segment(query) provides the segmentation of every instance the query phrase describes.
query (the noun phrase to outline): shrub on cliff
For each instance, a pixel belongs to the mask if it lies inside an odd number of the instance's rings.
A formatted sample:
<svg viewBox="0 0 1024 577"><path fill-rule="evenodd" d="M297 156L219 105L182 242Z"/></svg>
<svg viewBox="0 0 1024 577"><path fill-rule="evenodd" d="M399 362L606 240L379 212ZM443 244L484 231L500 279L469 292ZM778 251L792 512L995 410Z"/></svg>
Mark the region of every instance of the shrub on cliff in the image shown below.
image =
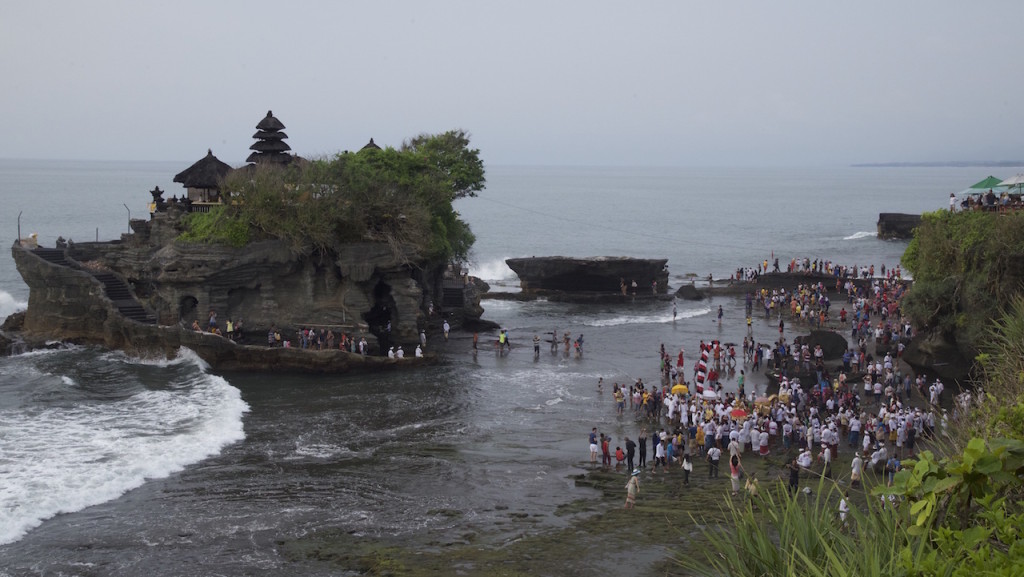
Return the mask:
<svg viewBox="0 0 1024 577"><path fill-rule="evenodd" d="M922 221L902 258L903 265L914 276L914 283L903 302L903 310L917 326L938 330L953 338L966 357L973 358L986 336L987 325L998 316L1001 307L1024 289L1024 213L997 214L988 212L971 212L953 213L938 211L922 215Z"/></svg>
<svg viewBox="0 0 1024 577"><path fill-rule="evenodd" d="M259 165L231 172L221 188L229 191L230 203L218 222L218 227L231 219L247 228L251 238L277 238L287 241L296 252L327 251L349 242L369 241L389 243L398 256L458 260L464 259L475 239L468 225L460 219L452 204L456 198L475 195L485 184L483 165L478 150L469 148L469 140L464 131L450 131L440 135L420 135L404 144L401 149L365 149L355 153L345 152L329 158L285 165ZM210 231L202 228L203 221L189 222L188 234L192 240L210 239Z"/></svg>
<svg viewBox="0 0 1024 577"><path fill-rule="evenodd" d="M185 230L180 239L189 242L198 242L219 243L237 247L243 246L249 242L249 227L241 220L227 216L223 208L214 208L206 213L189 213L182 218Z"/></svg>

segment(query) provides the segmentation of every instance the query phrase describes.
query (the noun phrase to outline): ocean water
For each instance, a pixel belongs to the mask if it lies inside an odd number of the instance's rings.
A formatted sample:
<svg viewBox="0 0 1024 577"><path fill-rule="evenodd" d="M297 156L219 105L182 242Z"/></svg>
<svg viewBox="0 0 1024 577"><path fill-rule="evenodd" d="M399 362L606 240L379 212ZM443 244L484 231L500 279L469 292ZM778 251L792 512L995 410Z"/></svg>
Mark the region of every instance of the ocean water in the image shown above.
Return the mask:
<svg viewBox="0 0 1024 577"><path fill-rule="evenodd" d="M586 435L594 425L618 440L639 430L632 418L615 418L608 393L597 393L596 382L657 381L659 345L693 351L700 339L741 340L746 331L741 299L724 298L679 303L675 320L666 302L638 302L619 306L485 300L485 316L511 331L513 351L498 356L487 345L473 355L469 335L454 333L450 343L427 343L445 355L445 365L396 374L335 377L213 373L187 350L170 362L153 363L94 348L72 347L0 358L0 575L331 575L330 567L286 561L275 543L331 529L389 544L424 545L475 533L481 544L500 544L520 534L565 525L553 512L558 505L590 494L569 479L586 468ZM944 208L949 195L988 175L989 168L795 168L755 169L491 167L485 192L456 206L478 235L470 270L500 290L517 290L513 273L502 262L507 257L620 255L669 259L670 283L677 285L695 276L720 278L766 258L819 258L847 264L896 265L907 243L877 240L874 233L878 212L919 212ZM2 160L0 174L8 238L13 243L20 211L22 236L34 233L49 247L59 235L77 240L111 240L128 231L127 218L143 216L152 186L181 194L170 178L189 163L102 163ZM25 307L29 295L8 253L0 257L0 318ZM537 359L528 343L534 334L567 332L586 335L585 356L577 360L545 346ZM754 336L767 341L778 327L757 318ZM602 560L566 560L567 568L579 569ZM727 312L720 327L712 313L721 304ZM763 377L752 373L747 382L763 388Z"/></svg>

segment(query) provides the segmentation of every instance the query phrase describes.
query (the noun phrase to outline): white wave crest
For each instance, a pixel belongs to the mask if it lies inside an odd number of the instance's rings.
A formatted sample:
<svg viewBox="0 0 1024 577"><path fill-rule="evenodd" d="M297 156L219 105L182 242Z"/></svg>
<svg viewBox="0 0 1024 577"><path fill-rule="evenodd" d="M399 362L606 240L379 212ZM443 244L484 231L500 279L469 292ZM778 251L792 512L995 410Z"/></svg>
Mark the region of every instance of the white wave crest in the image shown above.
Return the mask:
<svg viewBox="0 0 1024 577"><path fill-rule="evenodd" d="M853 234L849 236L844 237L843 240L855 240L863 238L877 238L877 231L861 231Z"/></svg>
<svg viewBox="0 0 1024 577"><path fill-rule="evenodd" d="M187 466L219 453L223 447L244 438L242 415L249 410L239 391L221 377L197 371L178 383L171 383L173 390L146 390L115 402L81 403L31 412L0 408L0 451L5 462L0 472L0 545L14 542L48 518L115 499L149 479L165 477ZM73 378L61 376L64 383Z"/></svg>
<svg viewBox="0 0 1024 577"><path fill-rule="evenodd" d="M661 313L645 315L636 315L632 316L624 315L606 318L593 319L582 322L585 326L598 327L604 327L617 326L629 324L653 324L668 323L673 321L673 317L671 311L665 313ZM679 310L675 320L681 320L709 314L711 311L710 307L697 309L680 311Z"/></svg>
<svg viewBox="0 0 1024 577"><path fill-rule="evenodd" d="M10 315L23 310L27 309L27 302L17 300L10 294L5 291L0 290L0 324Z"/></svg>
<svg viewBox="0 0 1024 577"><path fill-rule="evenodd" d="M471 263L469 270L469 274L488 282L517 279L517 275L509 268L505 262L505 258L499 258L480 263Z"/></svg>

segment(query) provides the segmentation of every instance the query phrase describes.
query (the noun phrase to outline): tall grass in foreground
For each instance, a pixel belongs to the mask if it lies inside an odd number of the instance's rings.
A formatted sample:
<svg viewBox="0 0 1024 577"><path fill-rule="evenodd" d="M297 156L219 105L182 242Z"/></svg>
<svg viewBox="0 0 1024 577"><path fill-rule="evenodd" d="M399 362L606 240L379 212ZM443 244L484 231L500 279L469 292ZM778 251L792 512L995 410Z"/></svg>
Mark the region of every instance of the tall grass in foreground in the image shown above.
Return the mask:
<svg viewBox="0 0 1024 577"><path fill-rule="evenodd" d="M676 560L686 569L694 574L739 577L789 576L868 577L888 577L900 573L897 567L898 552L907 544L907 535L899 526L897 512L878 498L851 493L850 506L845 522L840 519L838 504L842 496L841 489L831 481L822 478L810 496L801 492L791 495L782 483L754 498L727 500L725 505L726 523L709 527L704 534L711 544L704 559L688 558Z"/></svg>

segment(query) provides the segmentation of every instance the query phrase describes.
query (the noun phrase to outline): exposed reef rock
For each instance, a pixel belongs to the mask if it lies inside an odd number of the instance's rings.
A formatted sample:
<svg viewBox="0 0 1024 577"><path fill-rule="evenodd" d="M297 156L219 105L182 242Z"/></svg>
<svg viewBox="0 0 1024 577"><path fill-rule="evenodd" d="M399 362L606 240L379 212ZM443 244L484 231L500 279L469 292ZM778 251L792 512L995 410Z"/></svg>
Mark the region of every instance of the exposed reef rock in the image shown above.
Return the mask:
<svg viewBox="0 0 1024 577"><path fill-rule="evenodd" d="M506 263L519 277L523 291L555 291L567 293L611 293L622 295L624 282L627 295L639 295L666 294L668 286L667 259L642 259L626 257L601 257L579 258L555 256L553 257L507 258ZM651 290L656 281L656 290Z"/></svg>
<svg viewBox="0 0 1024 577"><path fill-rule="evenodd" d="M823 353L823 359L827 361L835 360L841 358L849 347L848 343L845 337L837 332L825 330L812 330L809 335L805 335L799 338L800 344L807 344L809 348L813 351L816 346L820 345Z"/></svg>
<svg viewBox="0 0 1024 577"><path fill-rule="evenodd" d="M877 225L877 237L880 239L909 239L913 238L913 230L921 224L922 218L920 214L886 213L880 213Z"/></svg>
<svg viewBox="0 0 1024 577"><path fill-rule="evenodd" d="M268 330L276 327L284 340L295 340L296 330L306 327L331 329L339 338L341 333L366 338L373 352L404 344L410 353L422 329L430 330L447 318L455 324L478 322L482 312L476 287L441 263L422 262L383 243L350 243L331 253L296 254L280 241L263 241L240 248L177 241L179 210L154 214L151 221L132 220L133 234L124 235L120 241L74 244L62 249L31 250L16 243L11 249L18 269L31 291L22 329L25 340L39 342L51 339L106 346L142 355L171 354L183 345L192 348L214 368L342 372L375 363L385 366L397 364L391 359L372 359L339 351L315 351L266 347ZM220 336L190 330L194 320L207 329L210 312L215 312L222 331L228 319L244 321L243 338L245 347ZM405 358L402 365L428 361Z"/></svg>
<svg viewBox="0 0 1024 577"><path fill-rule="evenodd" d="M675 293L676 297L684 300L697 301L702 300L706 297L700 290L696 288L694 284L690 282L690 284L680 286Z"/></svg>

